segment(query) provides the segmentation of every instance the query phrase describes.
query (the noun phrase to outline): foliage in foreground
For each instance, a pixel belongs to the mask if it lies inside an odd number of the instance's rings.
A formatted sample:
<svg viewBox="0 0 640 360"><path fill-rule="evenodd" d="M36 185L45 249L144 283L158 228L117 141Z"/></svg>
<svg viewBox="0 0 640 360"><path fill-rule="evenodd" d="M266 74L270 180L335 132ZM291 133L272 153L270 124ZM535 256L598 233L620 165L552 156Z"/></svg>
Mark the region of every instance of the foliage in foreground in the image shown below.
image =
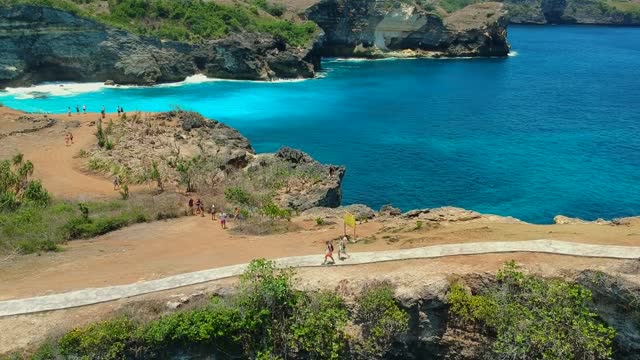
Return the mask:
<svg viewBox="0 0 640 360"><path fill-rule="evenodd" d="M50 197L47 191L43 187L39 180L31 179L34 171L34 164L30 161L25 161L23 154L16 154L11 160L7 159L0 161L0 212L5 211L13 211L24 205L29 205L38 207L47 206L50 201Z"/></svg>
<svg viewBox="0 0 640 360"><path fill-rule="evenodd" d="M490 351L492 359L548 359L559 360L582 359L610 359L612 355L612 340L615 334L614 329L603 324L591 309L592 294L589 290L580 285L557 279L545 279L525 274L518 269L514 262L509 262L497 274L498 284L488 292L477 295L470 295L460 282L453 284L448 300L452 312L462 324L481 326L494 337Z"/></svg>
<svg viewBox="0 0 640 360"><path fill-rule="evenodd" d="M33 357L42 359L69 358L112 359L165 357L174 352L190 355L202 354L262 359L304 358L320 359L378 358L385 356L393 341L408 330L408 316L395 302L392 289L384 283L368 287L351 308L337 294L330 292L305 292L293 288L293 270L276 270L273 263L265 260L257 260L252 262L242 277L237 293L225 298L214 298L204 307L173 313L144 324L123 316L70 331L58 339L44 344ZM361 327L367 336L366 340L347 334L348 324ZM375 352L360 352L375 343Z"/></svg>
<svg viewBox="0 0 640 360"><path fill-rule="evenodd" d="M64 10L139 34L177 41L199 42L206 39L220 39L234 32L248 31L271 34L294 46L304 46L310 42L317 30L315 23L311 22L297 23L277 18L285 11L282 6L273 5L266 1L255 0L230 4L222 4L211 1L195 0L108 0L109 12L98 11L98 0L1 0L0 4L33 4L50 6ZM261 10L270 14L264 14Z"/></svg>

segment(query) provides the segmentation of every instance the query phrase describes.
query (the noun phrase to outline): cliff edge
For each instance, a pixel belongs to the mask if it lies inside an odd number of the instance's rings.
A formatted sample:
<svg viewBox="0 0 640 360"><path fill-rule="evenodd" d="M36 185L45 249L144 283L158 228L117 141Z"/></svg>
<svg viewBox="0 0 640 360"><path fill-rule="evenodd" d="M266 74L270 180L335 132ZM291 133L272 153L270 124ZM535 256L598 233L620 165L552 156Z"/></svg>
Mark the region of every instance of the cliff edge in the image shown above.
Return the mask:
<svg viewBox="0 0 640 360"><path fill-rule="evenodd" d="M353 57L417 56L450 57L486 56L506 56L509 51L506 27L507 23L503 3L485 3L472 5L444 17L438 13L425 10L415 3L395 1L357 0L352 1L340 0L323 0L309 8L306 12L308 18L318 24L326 34L320 53L324 56Z"/></svg>

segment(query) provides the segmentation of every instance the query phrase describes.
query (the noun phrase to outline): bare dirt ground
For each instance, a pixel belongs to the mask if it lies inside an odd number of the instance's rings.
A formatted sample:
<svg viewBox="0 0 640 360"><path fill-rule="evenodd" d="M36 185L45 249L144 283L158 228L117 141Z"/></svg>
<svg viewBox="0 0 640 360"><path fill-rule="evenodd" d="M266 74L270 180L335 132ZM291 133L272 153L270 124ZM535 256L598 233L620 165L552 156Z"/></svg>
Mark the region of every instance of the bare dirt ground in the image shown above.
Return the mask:
<svg viewBox="0 0 640 360"><path fill-rule="evenodd" d="M64 246L62 252L15 257L7 260L0 259L0 300L21 298L93 287L123 284L216 267L247 262L255 258L274 258L298 255L318 254L318 262L322 262L324 242L342 234L342 222L318 227L314 221L293 220L304 229L283 235L261 236L239 236L222 229L211 217L192 217L136 225L90 240L74 241ZM640 245L640 222L622 226L590 224L560 225L537 225L498 221L446 223L417 229L397 219L377 219L357 226L361 241L348 248L352 252L418 247L439 244L486 241L513 241L545 238L596 244ZM55 126L31 133L8 136L0 140L0 158L7 158L20 151L35 164L35 175L55 197L68 199L117 198L109 179L89 174L82 170L80 159L75 158L79 151L95 142L94 129L89 123L98 119L98 114L76 115L49 116L59 121ZM354 284L372 279L390 279L407 291L413 286L443 279L453 274L494 271L505 261L515 259L536 271L548 274L558 274L568 269L594 268L615 269L628 262L600 259L586 259L538 254L495 254L345 267L299 270L300 286L332 288L345 281ZM114 313L126 305L141 299L161 299L202 288L227 287L236 280L230 279L212 283L77 309L14 317L0 318L0 353L35 343L52 331L61 331ZM25 125L14 122L22 113L0 107L0 134L24 129ZM65 147L64 133L73 131L75 144Z"/></svg>
<svg viewBox="0 0 640 360"><path fill-rule="evenodd" d="M25 154L25 159L30 160L34 163L35 169L34 177L42 180L45 187L56 197L72 199L101 198L117 197L118 193L113 191L113 187L108 179L90 175L82 171L79 159L75 159L80 150L95 142L95 126L89 126L90 122L98 120L101 115L93 113L78 115L74 113L71 117L64 115L48 115L48 117L58 120L57 124L50 128L31 133L14 135L4 138L0 142L0 158L7 158L19 152ZM6 108L0 108L0 133L5 133L16 127L16 120L22 113ZM71 132L74 137L74 144L66 147L64 137L67 132ZM115 115L109 114L106 119L112 118L116 119Z"/></svg>

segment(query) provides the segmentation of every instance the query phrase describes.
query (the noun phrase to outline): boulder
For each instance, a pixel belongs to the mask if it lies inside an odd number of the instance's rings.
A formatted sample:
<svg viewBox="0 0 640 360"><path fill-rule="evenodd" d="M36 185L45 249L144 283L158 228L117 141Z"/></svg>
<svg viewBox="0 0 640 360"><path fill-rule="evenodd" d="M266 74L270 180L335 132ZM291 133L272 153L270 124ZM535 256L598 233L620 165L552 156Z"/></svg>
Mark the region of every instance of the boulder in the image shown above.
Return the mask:
<svg viewBox="0 0 640 360"><path fill-rule="evenodd" d="M560 215L556 216L553 218L555 224L563 225L570 224L593 224L608 225L612 223L603 219L598 219L594 221L587 221L577 218L571 218L566 216Z"/></svg>
<svg viewBox="0 0 640 360"><path fill-rule="evenodd" d="M401 209L393 207L391 204L383 205L380 209L379 214L385 216L397 216L402 215L402 213Z"/></svg>
<svg viewBox="0 0 640 360"><path fill-rule="evenodd" d="M453 207L441 207L441 208L414 210L405 213L401 216L406 219L417 219L435 222L453 222L468 221L482 218L482 214L474 211Z"/></svg>

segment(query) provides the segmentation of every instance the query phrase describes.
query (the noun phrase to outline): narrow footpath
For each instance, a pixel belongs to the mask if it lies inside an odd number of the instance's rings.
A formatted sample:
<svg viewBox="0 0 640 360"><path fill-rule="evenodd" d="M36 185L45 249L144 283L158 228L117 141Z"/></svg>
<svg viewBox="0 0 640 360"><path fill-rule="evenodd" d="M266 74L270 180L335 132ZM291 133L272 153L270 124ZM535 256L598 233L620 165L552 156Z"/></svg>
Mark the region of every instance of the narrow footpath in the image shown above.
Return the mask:
<svg viewBox="0 0 640 360"><path fill-rule="evenodd" d="M516 253L520 252L539 253L584 257L623 259L640 259L640 247L633 246L600 245L576 243L545 239L510 242L485 242L439 245L409 249L353 253L349 260L328 266L345 266L414 259L423 259L462 255L473 255L497 253ZM247 267L247 263L188 273L147 281L124 285L85 289L71 292L0 302L0 317L64 309L100 303L217 280L240 275ZM281 258L274 260L278 267L322 267L319 255L308 255Z"/></svg>

